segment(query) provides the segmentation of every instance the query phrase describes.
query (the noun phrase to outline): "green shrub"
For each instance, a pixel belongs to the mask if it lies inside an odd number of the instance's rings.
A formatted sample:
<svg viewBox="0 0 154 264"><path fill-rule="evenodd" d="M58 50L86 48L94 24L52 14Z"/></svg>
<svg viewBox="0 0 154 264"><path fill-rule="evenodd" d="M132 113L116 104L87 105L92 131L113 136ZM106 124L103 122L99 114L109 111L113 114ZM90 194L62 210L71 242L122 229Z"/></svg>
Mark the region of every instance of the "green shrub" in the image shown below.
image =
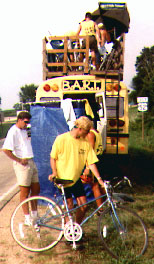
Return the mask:
<svg viewBox="0 0 154 264"><path fill-rule="evenodd" d="M3 111L4 115L4 117L9 117L16 116L16 110L14 109L8 109L10 110L5 110Z"/></svg>
<svg viewBox="0 0 154 264"><path fill-rule="evenodd" d="M6 123L0 124L0 139L5 138L9 129L15 122L10 122Z"/></svg>

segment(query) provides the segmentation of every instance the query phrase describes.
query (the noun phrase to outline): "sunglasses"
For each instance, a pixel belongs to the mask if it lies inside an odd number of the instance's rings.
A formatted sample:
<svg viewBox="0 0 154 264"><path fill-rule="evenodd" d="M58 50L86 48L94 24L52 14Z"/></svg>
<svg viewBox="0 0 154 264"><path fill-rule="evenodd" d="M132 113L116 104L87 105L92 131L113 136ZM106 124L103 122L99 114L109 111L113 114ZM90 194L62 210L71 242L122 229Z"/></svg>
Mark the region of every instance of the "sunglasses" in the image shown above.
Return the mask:
<svg viewBox="0 0 154 264"><path fill-rule="evenodd" d="M24 121L23 119L24 123L29 124L29 121Z"/></svg>

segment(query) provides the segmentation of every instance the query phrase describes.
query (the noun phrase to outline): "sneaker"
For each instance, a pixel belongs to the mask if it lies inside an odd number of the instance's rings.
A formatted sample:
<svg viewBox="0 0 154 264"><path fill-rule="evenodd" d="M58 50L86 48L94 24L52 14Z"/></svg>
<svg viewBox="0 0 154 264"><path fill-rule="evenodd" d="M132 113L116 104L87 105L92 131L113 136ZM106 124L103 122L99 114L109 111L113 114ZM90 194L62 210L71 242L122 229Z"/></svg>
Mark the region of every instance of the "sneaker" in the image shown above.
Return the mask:
<svg viewBox="0 0 154 264"><path fill-rule="evenodd" d="M25 219L24 225L28 226L32 226L32 220L30 219Z"/></svg>
<svg viewBox="0 0 154 264"><path fill-rule="evenodd" d="M83 244L83 240L82 239L80 240L75 242L76 244L76 250L80 251L86 248L85 247ZM71 241L65 241L65 245L68 246L72 246L73 244L73 242Z"/></svg>
<svg viewBox="0 0 154 264"><path fill-rule="evenodd" d="M85 246L82 244L85 242L84 238L82 238L78 241L76 241L76 250L80 251L85 249Z"/></svg>

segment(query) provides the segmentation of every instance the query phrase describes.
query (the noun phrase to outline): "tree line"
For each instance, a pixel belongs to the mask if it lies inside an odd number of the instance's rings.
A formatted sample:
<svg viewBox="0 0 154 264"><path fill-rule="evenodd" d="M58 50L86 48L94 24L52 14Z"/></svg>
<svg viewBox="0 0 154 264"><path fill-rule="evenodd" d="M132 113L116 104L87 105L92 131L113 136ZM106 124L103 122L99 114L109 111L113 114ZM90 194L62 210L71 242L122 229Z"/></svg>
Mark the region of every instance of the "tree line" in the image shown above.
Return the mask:
<svg viewBox="0 0 154 264"><path fill-rule="evenodd" d="M148 111L152 114L154 114L154 46L150 47L144 47L141 52L139 56L136 59L135 67L136 69L136 75L133 77L132 82L132 86L133 90L129 95L129 102L137 103L137 97L148 97Z"/></svg>
<svg viewBox="0 0 154 264"><path fill-rule="evenodd" d="M38 87L38 86L34 84L30 84L28 85L27 85L20 87L20 90L18 96L19 96L19 100L20 102L15 104L13 107L16 111L17 110L27 109L28 106L27 103L31 102L35 102L36 92L36 91Z"/></svg>

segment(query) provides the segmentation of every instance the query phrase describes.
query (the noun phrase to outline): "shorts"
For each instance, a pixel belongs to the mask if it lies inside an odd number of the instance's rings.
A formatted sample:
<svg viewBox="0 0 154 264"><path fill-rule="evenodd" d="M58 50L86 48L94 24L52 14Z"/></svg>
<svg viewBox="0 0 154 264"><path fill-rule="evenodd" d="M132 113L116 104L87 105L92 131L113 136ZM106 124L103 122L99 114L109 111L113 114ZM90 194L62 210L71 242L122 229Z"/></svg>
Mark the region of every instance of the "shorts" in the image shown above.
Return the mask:
<svg viewBox="0 0 154 264"><path fill-rule="evenodd" d="M29 159L28 162L29 163L25 166L15 161L13 163L14 170L16 175L17 181L20 187L21 186L30 187L32 183L34 183L39 182L38 175L37 167L36 166L33 160L34 159Z"/></svg>
<svg viewBox="0 0 154 264"><path fill-rule="evenodd" d="M96 37L94 36L89 36L89 46L90 50L94 50L96 52L98 50ZM82 47L80 48L85 49L86 47L86 41L85 38L82 42Z"/></svg>
<svg viewBox="0 0 154 264"><path fill-rule="evenodd" d="M86 196L83 185L81 181L81 179L79 179L73 186L64 188L66 197L66 199L71 198L72 198L72 194L73 194L75 198L83 196Z"/></svg>

